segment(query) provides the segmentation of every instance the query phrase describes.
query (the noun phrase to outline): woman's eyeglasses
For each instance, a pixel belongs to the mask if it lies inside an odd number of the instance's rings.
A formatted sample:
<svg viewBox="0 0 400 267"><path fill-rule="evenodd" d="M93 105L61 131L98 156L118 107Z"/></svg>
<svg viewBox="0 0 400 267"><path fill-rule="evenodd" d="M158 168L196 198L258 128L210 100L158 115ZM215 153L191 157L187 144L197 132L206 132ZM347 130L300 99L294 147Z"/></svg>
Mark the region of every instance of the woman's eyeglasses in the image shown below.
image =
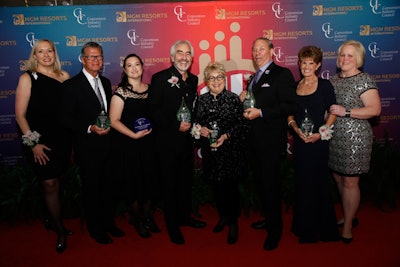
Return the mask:
<svg viewBox="0 0 400 267"><path fill-rule="evenodd" d="M208 81L212 82L217 81L222 81L225 77L223 75L219 75L217 76L210 76L208 79Z"/></svg>

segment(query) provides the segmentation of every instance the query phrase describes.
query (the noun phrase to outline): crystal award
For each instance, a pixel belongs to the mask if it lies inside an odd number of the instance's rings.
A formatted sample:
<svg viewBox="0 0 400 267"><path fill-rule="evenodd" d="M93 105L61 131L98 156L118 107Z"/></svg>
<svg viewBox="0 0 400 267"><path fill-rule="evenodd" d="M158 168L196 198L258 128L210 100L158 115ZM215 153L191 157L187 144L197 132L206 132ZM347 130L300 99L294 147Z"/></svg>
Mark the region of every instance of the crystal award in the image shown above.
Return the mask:
<svg viewBox="0 0 400 267"><path fill-rule="evenodd" d="M245 110L249 108L254 108L255 106L255 98L253 93L249 90L247 90L245 99L244 100L243 105L243 109Z"/></svg>
<svg viewBox="0 0 400 267"><path fill-rule="evenodd" d="M304 118L301 123L301 130L304 134L307 137L312 134L314 126L314 124L310 117L309 116L307 109L305 109L305 114Z"/></svg>
<svg viewBox="0 0 400 267"><path fill-rule="evenodd" d="M210 124L210 126L209 131L210 129L209 142L211 147L211 151L216 151L217 149L216 144L217 146L217 141L220 136L220 130L218 125L216 121L212 121Z"/></svg>
<svg viewBox="0 0 400 267"><path fill-rule="evenodd" d="M100 128L105 129L109 128L110 124L110 119L107 113L103 110L101 112L96 119L96 125Z"/></svg>
<svg viewBox="0 0 400 267"><path fill-rule="evenodd" d="M190 122L191 120L191 113L185 102L183 96L182 99L181 105L177 112L177 120L183 122Z"/></svg>

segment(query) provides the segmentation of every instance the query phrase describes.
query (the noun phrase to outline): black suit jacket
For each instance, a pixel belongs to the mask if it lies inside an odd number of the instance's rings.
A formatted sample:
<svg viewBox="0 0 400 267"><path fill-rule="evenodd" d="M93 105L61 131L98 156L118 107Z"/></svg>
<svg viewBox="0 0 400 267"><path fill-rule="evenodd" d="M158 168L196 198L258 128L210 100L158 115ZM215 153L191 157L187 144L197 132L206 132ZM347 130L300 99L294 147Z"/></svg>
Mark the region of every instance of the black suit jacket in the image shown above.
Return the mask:
<svg viewBox="0 0 400 267"><path fill-rule="evenodd" d="M193 113L193 108L195 100L197 97L197 91L198 77L189 72L186 81L182 81L182 76L173 65L169 68L161 71L152 76L150 93L149 97L153 113L154 126L154 130L157 137L158 145L161 149L171 149L176 152L185 147L189 149L193 152L193 140L190 134L190 130L184 133L179 131L180 123L177 119L176 115L182 101L182 97L184 98L187 105ZM174 86L168 81L173 75L179 78L178 83Z"/></svg>
<svg viewBox="0 0 400 267"><path fill-rule="evenodd" d="M293 114L297 111L296 96L296 91L295 82L292 74L289 69L280 66L272 62L266 70L261 76L259 80L253 89L253 93L256 100L256 108L260 108L263 116L250 121L249 143L253 149L253 153L261 154L270 152L277 153L286 151L287 135L287 116ZM250 81L247 86L252 86Z"/></svg>
<svg viewBox="0 0 400 267"><path fill-rule="evenodd" d="M94 133L87 133L88 127L95 123L97 117L101 111L101 105L90 83L82 71L79 74L64 82L62 108L63 117L62 118L64 125L70 130L74 137L76 142L76 150L79 162L82 162L93 159L98 159L107 155L109 147L109 134L102 136L100 136ZM112 95L112 89L110 80L100 75L100 79L105 92L108 108Z"/></svg>

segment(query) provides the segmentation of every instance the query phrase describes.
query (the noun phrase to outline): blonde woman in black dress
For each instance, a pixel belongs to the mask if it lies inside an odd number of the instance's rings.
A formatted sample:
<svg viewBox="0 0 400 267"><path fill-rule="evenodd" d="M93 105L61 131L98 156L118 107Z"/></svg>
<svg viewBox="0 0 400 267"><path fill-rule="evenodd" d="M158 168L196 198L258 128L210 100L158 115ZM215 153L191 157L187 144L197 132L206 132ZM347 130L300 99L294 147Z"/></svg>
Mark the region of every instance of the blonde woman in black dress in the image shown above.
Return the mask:
<svg viewBox="0 0 400 267"><path fill-rule="evenodd" d="M20 76L16 92L16 101L15 106L16 120L22 133L23 142L26 146L27 160L32 162L35 173L41 181L43 185L45 196L45 201L51 218L50 227L56 231L58 235L56 247L57 252L62 253L66 248L66 235L73 233L64 228L61 216L60 194L59 189L60 183L59 178L66 171L69 161L71 153L69 139L60 123L60 118L59 105L61 98L62 83L70 77L68 73L61 69L61 64L54 43L50 40L37 40L32 48L29 58L26 63L26 72Z"/></svg>

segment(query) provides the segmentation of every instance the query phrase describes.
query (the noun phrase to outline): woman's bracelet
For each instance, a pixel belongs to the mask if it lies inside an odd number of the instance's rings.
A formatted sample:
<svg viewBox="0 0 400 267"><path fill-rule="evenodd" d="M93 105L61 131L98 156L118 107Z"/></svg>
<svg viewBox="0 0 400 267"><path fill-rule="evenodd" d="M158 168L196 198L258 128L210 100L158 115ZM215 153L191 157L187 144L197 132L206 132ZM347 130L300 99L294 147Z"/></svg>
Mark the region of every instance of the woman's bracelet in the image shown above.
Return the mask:
<svg viewBox="0 0 400 267"><path fill-rule="evenodd" d="M39 139L41 135L37 132L35 131L31 132L30 130L24 135L22 135L22 138L23 144L29 146L31 148L35 147L39 142Z"/></svg>
<svg viewBox="0 0 400 267"><path fill-rule="evenodd" d="M290 120L288 123L288 127L290 127L290 125L294 122L296 121L294 120Z"/></svg>

